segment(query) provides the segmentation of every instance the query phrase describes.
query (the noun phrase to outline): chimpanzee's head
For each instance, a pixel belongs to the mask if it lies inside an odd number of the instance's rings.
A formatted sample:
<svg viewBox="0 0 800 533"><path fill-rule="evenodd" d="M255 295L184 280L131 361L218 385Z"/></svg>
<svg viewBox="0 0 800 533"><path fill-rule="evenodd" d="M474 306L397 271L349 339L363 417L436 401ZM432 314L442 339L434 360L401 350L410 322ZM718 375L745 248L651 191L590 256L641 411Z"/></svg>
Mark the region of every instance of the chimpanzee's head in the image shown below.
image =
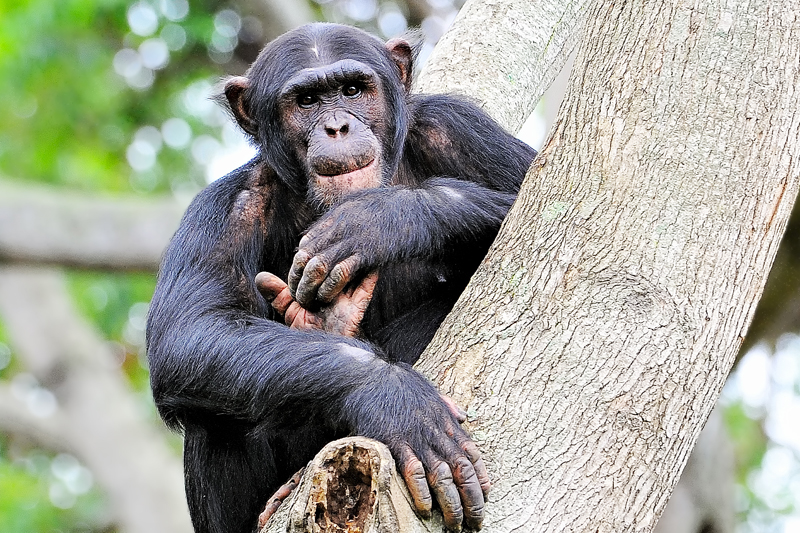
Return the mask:
<svg viewBox="0 0 800 533"><path fill-rule="evenodd" d="M389 182L398 167L408 126L406 99L411 83L413 50L405 40L394 39L386 43L356 28L332 24L310 24L285 34L267 45L245 75L227 80L225 95L237 122L259 147L265 160L292 189L299 193L307 193L312 201L328 206L344 194L361 189L378 187Z"/></svg>

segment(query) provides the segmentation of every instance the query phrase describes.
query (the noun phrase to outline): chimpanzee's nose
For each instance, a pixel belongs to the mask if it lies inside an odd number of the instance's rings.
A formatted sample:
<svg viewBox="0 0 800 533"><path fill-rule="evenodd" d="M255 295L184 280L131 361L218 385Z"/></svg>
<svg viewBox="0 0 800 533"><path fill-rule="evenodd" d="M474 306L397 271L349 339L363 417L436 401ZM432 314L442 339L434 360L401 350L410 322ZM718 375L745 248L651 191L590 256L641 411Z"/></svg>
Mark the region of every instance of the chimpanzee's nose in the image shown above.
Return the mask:
<svg viewBox="0 0 800 533"><path fill-rule="evenodd" d="M345 136L349 131L349 120L345 117L333 115L325 123L324 128L328 136L335 138L338 136Z"/></svg>

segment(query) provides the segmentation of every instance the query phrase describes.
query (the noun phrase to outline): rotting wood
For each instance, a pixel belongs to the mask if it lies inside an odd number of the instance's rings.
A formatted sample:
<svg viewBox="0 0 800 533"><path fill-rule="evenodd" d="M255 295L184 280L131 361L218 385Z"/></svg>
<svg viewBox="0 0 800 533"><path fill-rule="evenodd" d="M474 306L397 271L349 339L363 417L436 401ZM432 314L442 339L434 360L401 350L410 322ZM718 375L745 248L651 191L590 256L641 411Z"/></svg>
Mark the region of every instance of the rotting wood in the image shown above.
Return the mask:
<svg viewBox="0 0 800 533"><path fill-rule="evenodd" d="M394 461L387 447L379 442L362 437L351 437L329 443L308 466L289 500L283 503L260 533L394 533L399 532L418 533L442 531L443 527L440 517L435 516L429 520L420 520L413 511L410 496L403 480L397 472Z"/></svg>

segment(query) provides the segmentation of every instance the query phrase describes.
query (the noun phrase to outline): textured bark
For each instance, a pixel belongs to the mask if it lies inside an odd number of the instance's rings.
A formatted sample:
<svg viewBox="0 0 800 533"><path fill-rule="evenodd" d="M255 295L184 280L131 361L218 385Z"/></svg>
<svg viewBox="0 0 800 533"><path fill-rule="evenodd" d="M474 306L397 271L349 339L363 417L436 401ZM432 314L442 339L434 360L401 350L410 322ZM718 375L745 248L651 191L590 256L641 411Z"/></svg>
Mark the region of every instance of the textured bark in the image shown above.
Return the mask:
<svg viewBox="0 0 800 533"><path fill-rule="evenodd" d="M716 407L703 429L664 511L656 526L655 533L735 533L734 460L733 446L728 436L720 407Z"/></svg>
<svg viewBox="0 0 800 533"><path fill-rule="evenodd" d="M178 225L184 206L173 200L138 199L133 197L117 198L97 195L93 196L50 187L23 186L0 180L0 261L27 263L51 263L81 267L156 271L163 251Z"/></svg>
<svg viewBox="0 0 800 533"><path fill-rule="evenodd" d="M753 313L799 187L800 7L794 3L729 1L683 2L600 2L591 10L569 89L550 140L538 158L491 252L418 366L472 414L472 432L479 440L495 482L484 531L650 531L659 515L720 390Z"/></svg>

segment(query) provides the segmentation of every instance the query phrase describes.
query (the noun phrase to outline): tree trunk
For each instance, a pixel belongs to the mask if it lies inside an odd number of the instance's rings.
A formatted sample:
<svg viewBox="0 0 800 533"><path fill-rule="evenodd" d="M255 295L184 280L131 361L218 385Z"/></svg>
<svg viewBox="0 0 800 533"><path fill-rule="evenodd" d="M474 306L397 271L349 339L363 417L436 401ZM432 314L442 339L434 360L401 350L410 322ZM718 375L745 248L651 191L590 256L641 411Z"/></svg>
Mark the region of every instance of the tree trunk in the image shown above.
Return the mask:
<svg viewBox="0 0 800 533"><path fill-rule="evenodd" d="M651 531L716 400L758 301L800 184L800 90L800 5L790 2L743 1L650 2L593 2L566 97L549 141L537 159L491 251L417 366L468 411L471 432L480 444L494 481L483 531L579 531L604 532ZM321 531L307 524L291 531Z"/></svg>
<svg viewBox="0 0 800 533"><path fill-rule="evenodd" d="M539 99L561 71L583 28L590 0L563 1L557 0L468 0L460 11L452 27L441 39L434 50L425 69L415 82L415 89L425 93L458 93L470 96L479 102L490 115L509 131L516 132L532 112Z"/></svg>
<svg viewBox="0 0 800 533"><path fill-rule="evenodd" d="M420 368L473 414L471 431L479 438L495 481L485 531L649 531L658 517L725 380L765 282L800 182L798 161L800 8L796 3L743 2L652 2L600 3L593 8L560 116L491 252L420 363Z"/></svg>

